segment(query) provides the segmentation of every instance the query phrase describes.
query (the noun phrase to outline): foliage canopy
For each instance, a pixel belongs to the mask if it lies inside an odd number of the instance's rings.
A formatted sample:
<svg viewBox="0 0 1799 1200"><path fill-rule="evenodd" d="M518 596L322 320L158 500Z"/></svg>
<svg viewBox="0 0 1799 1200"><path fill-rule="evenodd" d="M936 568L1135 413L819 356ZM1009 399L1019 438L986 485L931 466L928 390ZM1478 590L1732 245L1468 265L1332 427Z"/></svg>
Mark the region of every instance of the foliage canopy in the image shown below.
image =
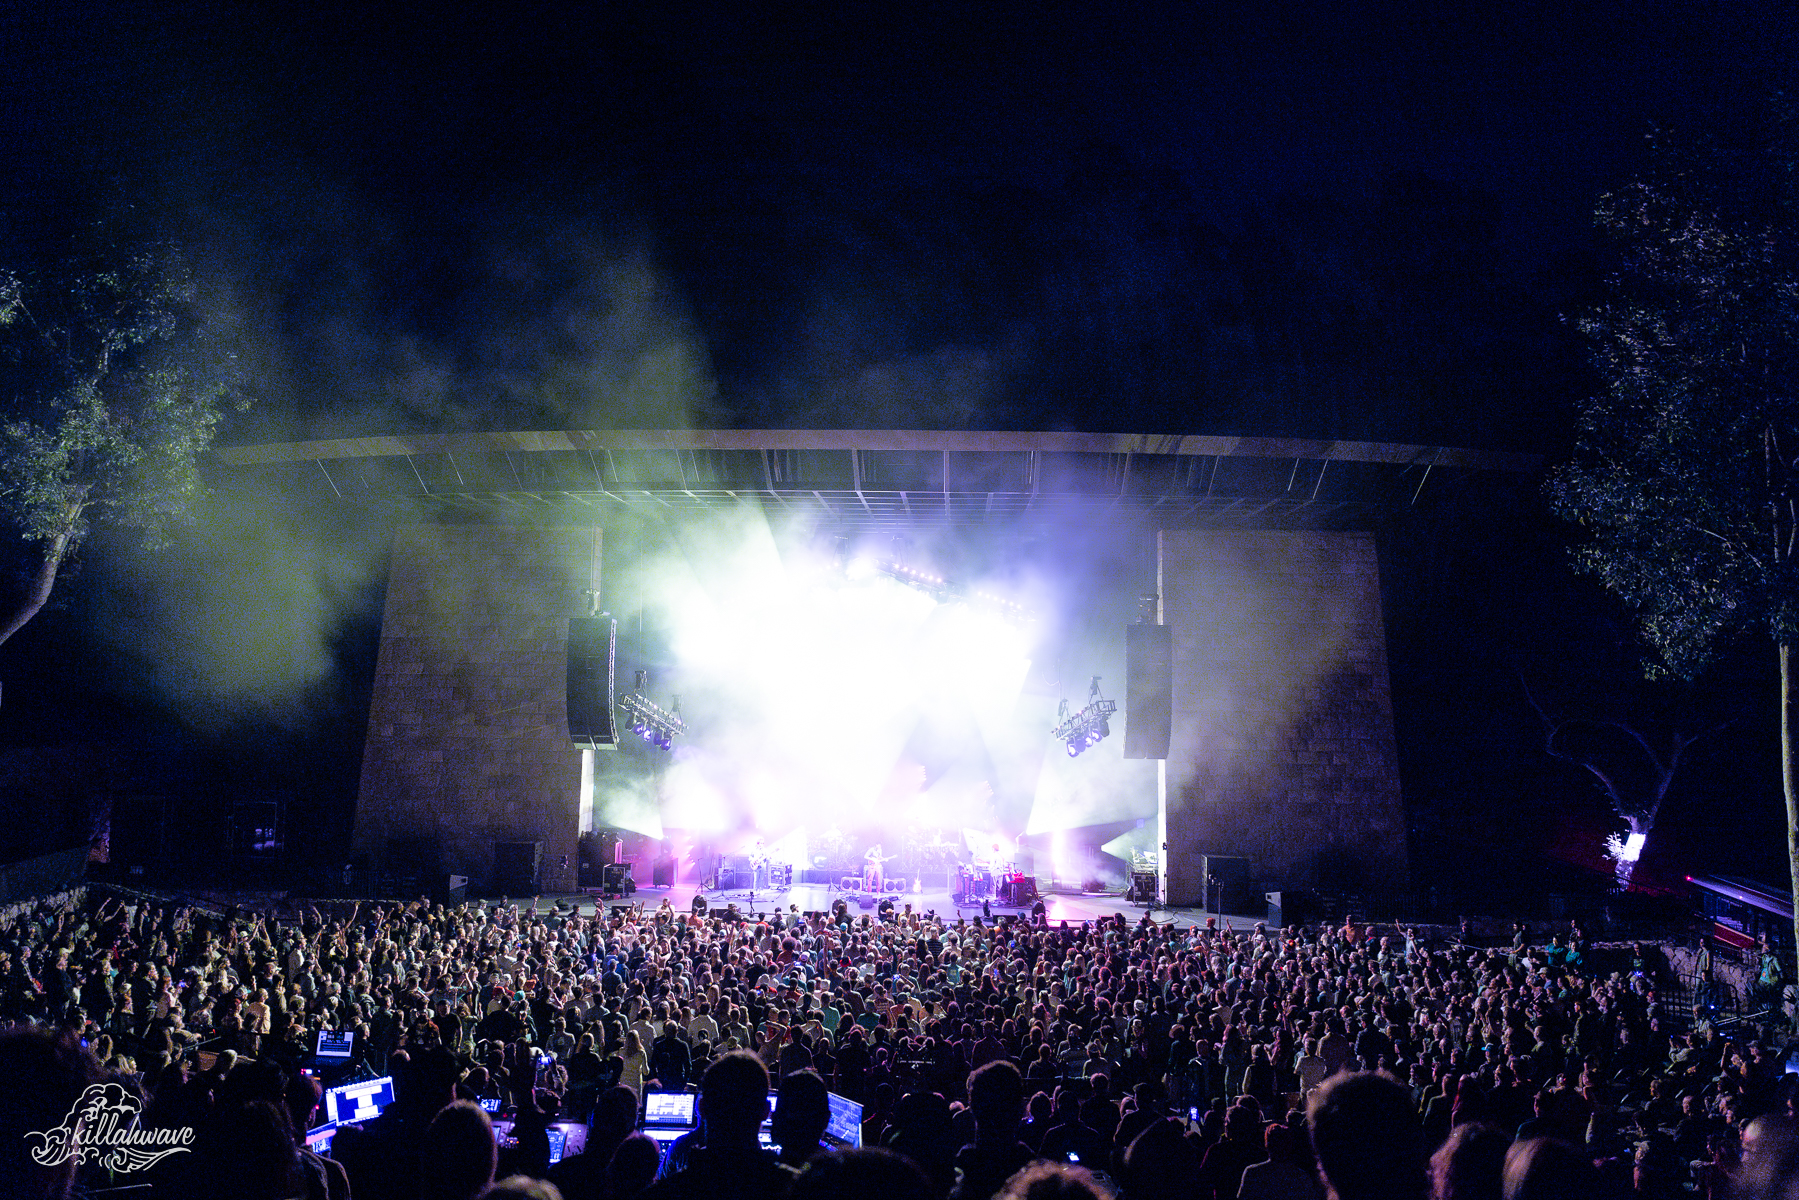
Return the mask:
<svg viewBox="0 0 1799 1200"><path fill-rule="evenodd" d="M38 269L0 269L0 519L38 546L40 561L22 597L0 614L0 642L11 636L43 606L60 565L99 521L134 529L155 541L188 515L190 503L204 490L198 466L228 408L245 404L233 396L230 356L208 338L198 314L196 278L185 258L172 246L155 244L69 258Z"/></svg>
<svg viewBox="0 0 1799 1200"><path fill-rule="evenodd" d="M1548 481L1553 509L1583 527L1574 562L1634 608L1652 651L1650 673L1693 678L1725 640L1738 633L1759 633L1788 645L1799 631L1794 552L1799 520L1799 178L1792 112L1780 107L1765 127L1735 145L1658 142L1654 169L1644 178L1600 200L1597 221L1619 253L1604 302L1581 319L1603 386L1580 407L1576 452Z"/></svg>

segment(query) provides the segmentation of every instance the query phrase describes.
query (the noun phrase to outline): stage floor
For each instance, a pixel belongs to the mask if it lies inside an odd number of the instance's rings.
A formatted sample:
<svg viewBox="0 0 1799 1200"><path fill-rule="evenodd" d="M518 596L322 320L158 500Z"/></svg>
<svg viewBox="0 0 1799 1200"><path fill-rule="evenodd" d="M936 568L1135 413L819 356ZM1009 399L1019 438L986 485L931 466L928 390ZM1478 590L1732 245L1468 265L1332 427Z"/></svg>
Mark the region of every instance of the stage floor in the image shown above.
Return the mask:
<svg viewBox="0 0 1799 1200"><path fill-rule="evenodd" d="M827 911L840 896L849 898L853 914L876 913L875 904L863 909L858 902L863 893L842 893L827 885L802 884L781 891L706 890L704 894L710 907L721 908L733 902L745 914L765 915L795 906L802 912ZM1048 922L1078 924L1122 914L1133 925L1145 913L1145 906L1112 894L1044 894ZM640 887L630 899L603 900L594 892L545 894L540 903L574 901L584 913L618 904L639 904L654 910L666 898L677 910L690 911L697 887L683 883L672 887ZM892 895L897 905L911 904L915 912L931 912L950 920L982 916L981 903L959 905L947 889ZM1180 927L1203 925L1211 914L1196 908L1157 907L1150 910L1152 919L1161 924L1172 920ZM1258 922L1256 916L1216 916L1220 927L1249 930ZM1030 908L993 904L989 906L993 916L1027 916Z"/></svg>

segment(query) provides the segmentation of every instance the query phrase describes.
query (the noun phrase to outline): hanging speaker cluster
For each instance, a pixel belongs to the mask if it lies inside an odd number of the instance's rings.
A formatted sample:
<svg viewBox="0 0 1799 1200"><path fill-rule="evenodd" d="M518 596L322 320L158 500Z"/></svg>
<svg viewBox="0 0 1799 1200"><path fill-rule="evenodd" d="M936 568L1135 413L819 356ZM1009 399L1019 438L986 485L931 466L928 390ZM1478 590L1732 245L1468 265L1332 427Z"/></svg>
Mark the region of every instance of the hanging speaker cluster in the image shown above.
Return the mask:
<svg viewBox="0 0 1799 1200"><path fill-rule="evenodd" d="M1127 627L1126 660L1126 720L1123 755L1127 759L1167 759L1170 743L1172 700L1172 639L1170 626L1153 623L1137 623Z"/></svg>
<svg viewBox="0 0 1799 1200"><path fill-rule="evenodd" d="M575 744L586 747L617 745L618 735L614 715L617 636L617 621L603 612L593 617L570 617L567 654L567 713L569 733Z"/></svg>

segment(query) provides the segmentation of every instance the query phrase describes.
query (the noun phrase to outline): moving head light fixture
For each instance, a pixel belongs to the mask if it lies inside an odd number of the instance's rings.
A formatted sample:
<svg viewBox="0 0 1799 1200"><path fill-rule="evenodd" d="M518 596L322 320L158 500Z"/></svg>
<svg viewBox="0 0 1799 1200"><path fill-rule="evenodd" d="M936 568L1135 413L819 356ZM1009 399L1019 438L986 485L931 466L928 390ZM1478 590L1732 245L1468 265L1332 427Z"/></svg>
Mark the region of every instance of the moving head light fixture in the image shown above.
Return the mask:
<svg viewBox="0 0 1799 1200"><path fill-rule="evenodd" d="M648 685L649 672L640 669L636 674L634 689L619 701L619 705L631 718L630 730L649 743L665 751L671 750L674 736L686 733L687 729L680 715L678 696L673 699L672 709L665 710L644 695Z"/></svg>
<svg viewBox="0 0 1799 1200"><path fill-rule="evenodd" d="M1070 716L1066 699L1061 700L1058 712L1058 722L1051 735L1065 744L1068 755L1073 758L1096 745L1110 734L1109 719L1117 710L1117 702L1101 697L1099 685L1100 675L1091 677L1089 703L1080 711Z"/></svg>

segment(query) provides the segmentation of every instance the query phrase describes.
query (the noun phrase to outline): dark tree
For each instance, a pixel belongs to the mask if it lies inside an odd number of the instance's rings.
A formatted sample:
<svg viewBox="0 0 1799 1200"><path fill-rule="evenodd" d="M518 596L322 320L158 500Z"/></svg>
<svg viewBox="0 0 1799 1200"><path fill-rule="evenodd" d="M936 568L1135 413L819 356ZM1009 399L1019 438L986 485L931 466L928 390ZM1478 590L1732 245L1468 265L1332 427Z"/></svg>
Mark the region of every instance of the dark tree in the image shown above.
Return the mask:
<svg viewBox="0 0 1799 1200"><path fill-rule="evenodd" d="M154 540L187 515L202 486L198 464L232 400L230 357L205 338L197 311L195 278L182 257L166 245L74 256L40 268L0 269L0 516L36 550L22 589L0 606L0 643L11 637L40 611L50 596L59 571L97 522L131 528Z"/></svg>
<svg viewBox="0 0 1799 1200"><path fill-rule="evenodd" d="M1799 797L1795 797L1792 650L1799 627L1794 551L1799 532L1799 183L1799 129L1791 112L1778 105L1764 125L1729 143L1660 142L1647 176L1601 200L1596 217L1619 253L1607 300L1581 320L1604 386L1581 405L1576 450L1548 483L1556 512L1581 526L1574 562L1630 605L1651 651L1648 673L1692 679L1734 638L1765 637L1777 650L1781 675L1782 761L1791 870L1799 882Z"/></svg>

